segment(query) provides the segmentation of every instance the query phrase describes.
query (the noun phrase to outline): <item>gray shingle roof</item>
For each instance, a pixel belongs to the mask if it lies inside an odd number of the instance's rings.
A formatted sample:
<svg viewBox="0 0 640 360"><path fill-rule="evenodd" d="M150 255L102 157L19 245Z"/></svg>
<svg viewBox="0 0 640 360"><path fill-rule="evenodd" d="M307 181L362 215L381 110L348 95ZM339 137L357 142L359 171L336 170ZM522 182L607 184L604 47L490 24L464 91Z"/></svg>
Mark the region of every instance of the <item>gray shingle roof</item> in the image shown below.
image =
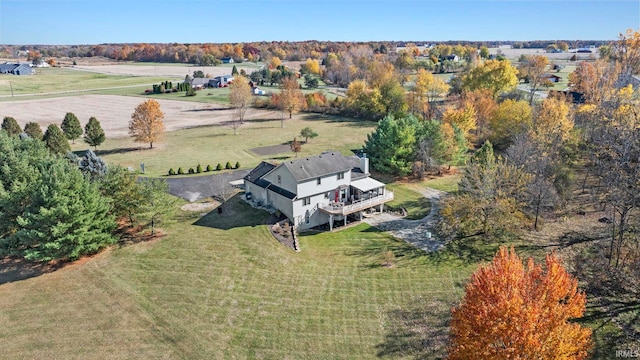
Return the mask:
<svg viewBox="0 0 640 360"><path fill-rule="evenodd" d="M358 158L354 156L346 157L337 152L326 152L320 155L305 158L297 160L289 161L282 163L282 166L285 166L295 178L297 182L328 175L350 170L359 167L360 163Z"/></svg>

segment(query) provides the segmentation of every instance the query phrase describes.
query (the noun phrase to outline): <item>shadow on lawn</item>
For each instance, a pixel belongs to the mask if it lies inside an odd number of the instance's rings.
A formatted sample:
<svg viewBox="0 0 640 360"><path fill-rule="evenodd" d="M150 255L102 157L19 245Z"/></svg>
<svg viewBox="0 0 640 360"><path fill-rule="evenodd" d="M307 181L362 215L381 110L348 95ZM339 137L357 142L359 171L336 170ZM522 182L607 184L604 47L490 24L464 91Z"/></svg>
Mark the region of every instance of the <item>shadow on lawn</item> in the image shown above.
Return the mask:
<svg viewBox="0 0 640 360"><path fill-rule="evenodd" d="M385 314L388 320L388 330L382 343L377 345L377 356L381 358L399 358L409 357L419 359L445 359L449 333L449 317L451 305L439 299L426 299L422 297L417 297L409 301L407 305L402 308L389 311Z"/></svg>
<svg viewBox="0 0 640 360"><path fill-rule="evenodd" d="M253 208L245 202L241 200L241 195L237 194L225 203L221 205L221 212L216 208L192 224L194 225L226 230L240 227L255 226L264 224L269 215L267 212Z"/></svg>
<svg viewBox="0 0 640 360"><path fill-rule="evenodd" d="M143 150L150 149L147 147L129 147L125 148L119 148L104 150L99 150L95 151L96 156L101 156L115 154L121 154L126 153ZM85 151L81 151L83 153L78 156L84 156Z"/></svg>
<svg viewBox="0 0 640 360"><path fill-rule="evenodd" d="M52 266L46 263L32 263L22 259L14 258L6 258L1 260L0 261L0 285L11 282L23 280L42 275L54 271L61 266Z"/></svg>
<svg viewBox="0 0 640 360"><path fill-rule="evenodd" d="M377 122L359 119L329 115L313 113L309 113L300 116L300 118L306 121L326 121L336 123L345 123L352 127L369 127L376 126Z"/></svg>

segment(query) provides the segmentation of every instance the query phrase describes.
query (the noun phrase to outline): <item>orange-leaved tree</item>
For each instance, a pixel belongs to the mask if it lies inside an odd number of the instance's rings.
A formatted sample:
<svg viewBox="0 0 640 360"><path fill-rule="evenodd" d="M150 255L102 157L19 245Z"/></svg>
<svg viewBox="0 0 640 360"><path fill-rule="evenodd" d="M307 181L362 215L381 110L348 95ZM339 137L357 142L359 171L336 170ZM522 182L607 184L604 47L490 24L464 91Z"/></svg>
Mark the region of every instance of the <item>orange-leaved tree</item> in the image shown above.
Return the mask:
<svg viewBox="0 0 640 360"><path fill-rule="evenodd" d="M586 297L584 293L578 290L577 280L569 275L555 254L546 256L546 269L529 259L526 267L514 250L502 247L491 263L478 269L472 276L466 287L466 293L460 306L452 309L451 340L448 359L585 359L591 346L591 330L571 321L582 316L585 310Z"/></svg>
<svg viewBox="0 0 640 360"><path fill-rule="evenodd" d="M160 109L160 105L155 99L150 99L136 106L129 123L129 131L131 136L134 137L134 141L149 143L151 148L153 148L153 143L162 140L164 133L165 127L163 122L164 114Z"/></svg>

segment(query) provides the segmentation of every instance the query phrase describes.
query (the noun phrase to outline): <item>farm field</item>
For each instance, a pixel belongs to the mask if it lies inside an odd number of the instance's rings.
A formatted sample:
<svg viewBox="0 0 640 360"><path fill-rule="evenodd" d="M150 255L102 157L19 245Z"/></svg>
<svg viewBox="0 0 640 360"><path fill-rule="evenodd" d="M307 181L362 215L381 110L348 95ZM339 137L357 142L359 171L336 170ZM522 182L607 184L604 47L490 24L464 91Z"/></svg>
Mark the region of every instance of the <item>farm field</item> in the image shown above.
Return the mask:
<svg viewBox="0 0 640 360"><path fill-rule="evenodd" d="M168 235L154 242L141 243L103 253L85 262L37 277L0 285L0 338L5 346L3 351L15 358L56 358L109 359L150 358L158 359L271 358L295 359L308 358L354 359L363 358L437 358L442 356L447 334L446 324L450 307L460 299L464 284L475 265L446 252L431 256L364 225L333 233L303 235L300 239L302 252L294 253L271 237L262 222L266 214L235 201L226 215L210 214L202 218L182 212L178 223L165 228ZM395 253L394 267L381 266L387 249Z"/></svg>
<svg viewBox="0 0 640 360"><path fill-rule="evenodd" d="M149 86L154 83L158 83L168 79L163 76L138 76L110 75L70 69L66 68L38 68L35 75L26 76L4 75L0 75L0 101L9 101L19 99L20 96L27 95L54 93L62 93L66 92L75 93L92 89L101 89L118 88L144 85ZM12 90L15 97L12 98Z"/></svg>
<svg viewBox="0 0 640 360"><path fill-rule="evenodd" d="M23 100L8 102L0 102L0 115L5 116L13 116L21 126L31 121L39 123L44 130L49 124L54 123L59 125L67 112L73 112L80 120L83 127L91 116L95 116L100 122L108 138L128 137L128 123L136 106L146 100L144 98L108 95L77 95L61 97L31 100ZM168 131L195 126L208 125L231 120L233 113L224 106L212 103L204 104L172 100L158 99L162 110L165 114L164 123ZM247 118L251 119L259 114L264 117L265 111L250 109L247 113Z"/></svg>
<svg viewBox="0 0 640 360"><path fill-rule="evenodd" d="M107 74L125 76L166 77L184 79L186 75L193 75L194 71L200 70L205 74L209 74L213 77L231 74L234 64L238 70L245 69L248 75L253 71L262 69L262 65L253 63L224 64L217 66L200 66L185 64L139 63L118 63L120 64L97 65L78 65L73 67L83 71Z"/></svg>

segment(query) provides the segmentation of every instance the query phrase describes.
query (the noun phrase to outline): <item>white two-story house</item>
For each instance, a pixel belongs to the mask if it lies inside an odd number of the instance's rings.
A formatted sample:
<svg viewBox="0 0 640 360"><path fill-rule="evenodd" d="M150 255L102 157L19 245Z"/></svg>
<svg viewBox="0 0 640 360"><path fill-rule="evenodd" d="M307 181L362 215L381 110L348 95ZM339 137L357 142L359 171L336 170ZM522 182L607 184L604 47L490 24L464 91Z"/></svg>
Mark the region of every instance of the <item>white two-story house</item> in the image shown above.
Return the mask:
<svg viewBox="0 0 640 360"><path fill-rule="evenodd" d="M337 152L326 152L320 155L283 162L278 165L262 162L244 178L244 183L247 199L257 205L275 208L288 217L296 230L303 230L328 223L331 230L335 221L343 221L346 226L348 215L361 219L363 211L373 208L378 208L382 211L384 203L393 200L393 192L387 191L384 184L370 177L369 170L369 159L364 156L360 158L356 156L344 156Z"/></svg>

